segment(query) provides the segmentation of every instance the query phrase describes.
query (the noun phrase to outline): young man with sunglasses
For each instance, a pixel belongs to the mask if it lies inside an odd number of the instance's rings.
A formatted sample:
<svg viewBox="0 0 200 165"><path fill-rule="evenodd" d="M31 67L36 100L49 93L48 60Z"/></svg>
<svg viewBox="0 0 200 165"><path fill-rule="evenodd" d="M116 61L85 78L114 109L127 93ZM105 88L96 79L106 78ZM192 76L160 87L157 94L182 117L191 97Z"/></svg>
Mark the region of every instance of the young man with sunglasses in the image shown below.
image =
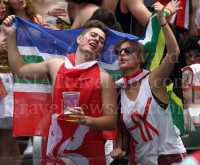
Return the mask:
<svg viewBox="0 0 200 165"><path fill-rule="evenodd" d="M80 107L69 110L76 115L70 115L69 117L77 120L70 122L66 121L64 127L58 127L59 129L55 130L53 129L55 125L51 124L49 136L53 138L57 132L61 132L56 139L61 139L55 143L48 142L47 151L45 154L49 158L55 157L52 161L57 159L57 156L66 159L65 155L72 153L77 154L83 161L81 164L93 163L98 164L105 164L104 155L104 148L102 130L109 131L115 129L117 122L116 112L117 106L117 93L114 81L108 73L97 65L97 61L95 60L102 52L108 33L105 25L97 20L88 21L85 26L86 26L77 38L78 47L77 48L76 53L68 55L64 59L55 58L38 63L29 64L25 64L21 58L16 43L16 27L10 26L14 17L15 16L8 16L3 23L3 28L7 37L8 45L8 57L12 72L19 77L23 78L24 75L29 75L30 79L34 79L36 74L38 79L42 79L46 74L51 75L53 87L52 91L53 101L53 113L58 114L64 115L64 109L62 97L62 92L76 91L80 92ZM87 156L100 156L99 158L90 160ZM76 160L76 156L71 158ZM65 134L66 131L69 134Z"/></svg>
<svg viewBox="0 0 200 165"><path fill-rule="evenodd" d="M122 133L119 128L116 145L116 149L112 151L110 155L116 160L125 156L126 152L122 150L122 146L126 148L130 134L133 146L129 147L134 149L135 155L131 158L135 158L136 164L139 165L163 165L181 162L183 157L185 157L187 154L180 137L178 128L173 124L172 117L168 110L169 103L165 81L171 74L176 63L179 53L179 49L175 37L164 16L164 6L158 2L153 5L157 15L158 20L161 26L165 37L167 49L167 54L160 65L151 72L143 69L143 65L146 58L145 50L143 45L135 40L125 39L118 42L115 47L115 52L118 57L119 66L125 73L124 77L116 82L121 88L121 113L120 115L123 127L123 145L122 142Z"/></svg>

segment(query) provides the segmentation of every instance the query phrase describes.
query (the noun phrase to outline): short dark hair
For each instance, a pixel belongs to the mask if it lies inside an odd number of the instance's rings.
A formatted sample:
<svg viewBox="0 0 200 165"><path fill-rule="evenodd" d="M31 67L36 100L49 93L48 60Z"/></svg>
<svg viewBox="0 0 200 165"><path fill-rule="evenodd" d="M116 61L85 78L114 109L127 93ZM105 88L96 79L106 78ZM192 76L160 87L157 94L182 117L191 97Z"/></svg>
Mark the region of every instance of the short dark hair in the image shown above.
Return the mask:
<svg viewBox="0 0 200 165"><path fill-rule="evenodd" d="M133 47L134 45L134 47L138 52L138 54L143 56L145 58L143 59L146 60L146 53L144 45L139 42L136 40L132 40L128 38L125 38L121 40L117 42L117 43L114 48L114 52L118 52L115 50L120 49L121 45L124 43L129 42ZM142 69L146 69L146 61L145 61L144 61L141 65L141 67ZM117 53L116 55L118 55Z"/></svg>
<svg viewBox="0 0 200 165"><path fill-rule="evenodd" d="M71 1L75 3L81 4L82 3L90 3L94 4L98 6L101 6L103 2L103 0L68 0Z"/></svg>
<svg viewBox="0 0 200 165"><path fill-rule="evenodd" d="M191 36L187 36L184 38L180 39L178 43L180 51L179 60L181 67L182 68L186 66L185 54L189 52L191 50L198 50L200 53L200 47L199 49L198 41L200 40L200 36L197 36L193 35Z"/></svg>
<svg viewBox="0 0 200 165"><path fill-rule="evenodd" d="M183 54L187 53L191 50L199 50L199 47L198 42L200 39L200 37L198 36L192 35L194 36L187 36L184 38L179 40L178 45L179 45L180 53Z"/></svg>
<svg viewBox="0 0 200 165"><path fill-rule="evenodd" d="M89 20L91 21L87 21L85 25L84 24L85 27L82 31L80 35L84 35L89 31L90 31L91 28L98 28L102 30L105 34L106 38L107 38L109 34L107 28L105 24L97 20Z"/></svg>
<svg viewBox="0 0 200 165"><path fill-rule="evenodd" d="M92 16L89 20L93 20L95 19L100 21L104 23L108 28L118 31L123 32L123 31L119 22L118 23L115 15L110 9L104 8L100 8L98 9L94 12Z"/></svg>

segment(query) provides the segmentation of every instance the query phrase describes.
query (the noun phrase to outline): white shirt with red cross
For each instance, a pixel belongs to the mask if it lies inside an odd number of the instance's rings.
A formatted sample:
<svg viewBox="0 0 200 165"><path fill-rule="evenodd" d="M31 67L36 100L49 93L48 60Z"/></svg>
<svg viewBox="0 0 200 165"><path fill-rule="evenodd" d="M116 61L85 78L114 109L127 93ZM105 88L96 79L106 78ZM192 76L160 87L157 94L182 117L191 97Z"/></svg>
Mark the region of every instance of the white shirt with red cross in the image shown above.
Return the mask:
<svg viewBox="0 0 200 165"><path fill-rule="evenodd" d="M136 164L138 165L143 164L141 165L148 164L157 164L158 155L175 154L182 153L186 152L180 137L179 136L179 131L173 123L171 113L169 113L168 108L166 109L161 108L154 99L149 84L149 76L145 77L142 81L138 95L135 101L129 100L126 94L125 89L121 89L121 118L122 122L126 127L129 131L133 140L133 144L135 149L136 157Z"/></svg>

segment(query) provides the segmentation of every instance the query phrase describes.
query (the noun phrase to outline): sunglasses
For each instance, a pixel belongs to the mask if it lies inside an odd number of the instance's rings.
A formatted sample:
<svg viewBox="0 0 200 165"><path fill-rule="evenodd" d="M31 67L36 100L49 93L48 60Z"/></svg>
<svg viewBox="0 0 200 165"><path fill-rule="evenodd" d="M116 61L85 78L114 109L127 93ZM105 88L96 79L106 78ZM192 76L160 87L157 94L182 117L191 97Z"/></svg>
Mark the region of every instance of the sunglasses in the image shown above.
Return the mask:
<svg viewBox="0 0 200 165"><path fill-rule="evenodd" d="M196 53L194 54L187 53L185 54L186 58L191 59L192 57L192 56L196 59L200 59L200 54L198 53L197 55Z"/></svg>
<svg viewBox="0 0 200 165"><path fill-rule="evenodd" d="M132 47L126 47L128 48L116 49L115 52L116 55L121 55L121 54L124 49L125 54L132 54L134 52L134 48Z"/></svg>

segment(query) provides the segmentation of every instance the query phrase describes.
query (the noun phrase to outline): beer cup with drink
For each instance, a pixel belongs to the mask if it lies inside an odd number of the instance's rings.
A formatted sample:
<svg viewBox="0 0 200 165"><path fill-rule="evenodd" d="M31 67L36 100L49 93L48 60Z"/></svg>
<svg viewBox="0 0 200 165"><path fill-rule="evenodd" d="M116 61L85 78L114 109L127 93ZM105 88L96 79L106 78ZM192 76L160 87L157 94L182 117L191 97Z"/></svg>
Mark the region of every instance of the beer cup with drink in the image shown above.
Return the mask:
<svg viewBox="0 0 200 165"><path fill-rule="evenodd" d="M69 111L75 107L79 107L80 97L80 92L72 91L70 92L64 92L62 93L64 105L64 117L66 121L78 121L78 119L74 119L69 117L71 115L78 115L71 112Z"/></svg>

